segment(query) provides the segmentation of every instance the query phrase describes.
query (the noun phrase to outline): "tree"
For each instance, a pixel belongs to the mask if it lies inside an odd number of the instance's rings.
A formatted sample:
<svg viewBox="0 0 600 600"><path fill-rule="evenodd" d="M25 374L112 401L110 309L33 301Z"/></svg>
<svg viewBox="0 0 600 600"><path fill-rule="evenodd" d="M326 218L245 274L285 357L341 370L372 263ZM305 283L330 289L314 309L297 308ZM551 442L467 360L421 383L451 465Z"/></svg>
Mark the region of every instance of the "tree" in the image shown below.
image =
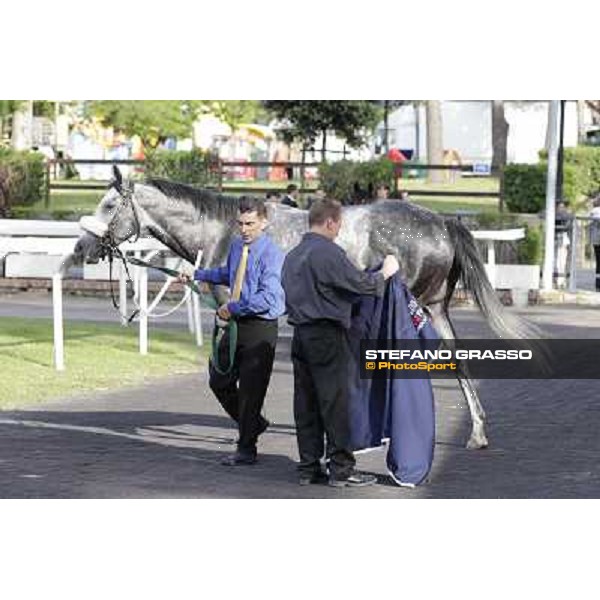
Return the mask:
<svg viewBox="0 0 600 600"><path fill-rule="evenodd" d="M217 100L215 101L194 101L200 113L207 114L212 114L228 125L234 130L241 124L246 123L254 123L265 119L266 112L259 101L245 100L236 100L232 101L224 100Z"/></svg>
<svg viewBox="0 0 600 600"><path fill-rule="evenodd" d="M380 117L380 110L370 101L264 101L262 105L278 119L284 123L283 136L288 143L294 140L299 140L305 148L313 146L318 136L322 136L321 159L325 161L327 134L332 131L346 142L350 147L359 147L365 144L367 133L375 127Z"/></svg>
<svg viewBox="0 0 600 600"><path fill-rule="evenodd" d="M243 122L252 122L261 115L262 109L258 101L198 100L143 100L129 101L91 101L87 107L88 114L99 118L103 125L110 126L122 131L128 136L139 135L145 145L154 148L167 137L187 137L191 136L193 122L202 114L212 114L226 123L234 130Z"/></svg>
<svg viewBox="0 0 600 600"><path fill-rule="evenodd" d="M427 162L431 165L441 165L443 161L443 140L442 121L441 104L439 100L427 100L426 105L427 131ZM444 177L442 171L437 169L430 169L428 172L428 181L431 183L439 183L443 181Z"/></svg>
<svg viewBox="0 0 600 600"><path fill-rule="evenodd" d="M127 136L139 135L145 146L155 148L160 142L169 137L190 137L192 128L192 124L196 117L196 112L192 103L180 100L143 100L139 101L127 100L109 100L105 101L91 101L87 107L88 114L99 118L103 125L112 127L123 132Z"/></svg>
<svg viewBox="0 0 600 600"><path fill-rule="evenodd" d="M507 145L509 126L505 118L504 101L495 99L492 103L492 146L493 150L492 165L492 170L500 171L506 165L507 159Z"/></svg>

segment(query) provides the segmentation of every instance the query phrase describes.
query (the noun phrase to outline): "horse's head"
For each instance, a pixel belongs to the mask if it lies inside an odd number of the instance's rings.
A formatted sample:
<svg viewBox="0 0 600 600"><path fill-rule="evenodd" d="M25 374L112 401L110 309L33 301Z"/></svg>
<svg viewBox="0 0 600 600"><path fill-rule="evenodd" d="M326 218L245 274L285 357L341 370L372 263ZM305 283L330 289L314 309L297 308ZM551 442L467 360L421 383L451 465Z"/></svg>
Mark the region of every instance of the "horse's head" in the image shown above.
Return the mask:
<svg viewBox="0 0 600 600"><path fill-rule="evenodd" d="M140 235L140 225L134 198L134 183L124 183L119 169L113 165L114 179L110 182L108 190L101 200L93 216L81 217L80 224L85 233L78 240L74 252L77 259L89 262L96 263L107 254L108 250L117 246L134 235Z"/></svg>

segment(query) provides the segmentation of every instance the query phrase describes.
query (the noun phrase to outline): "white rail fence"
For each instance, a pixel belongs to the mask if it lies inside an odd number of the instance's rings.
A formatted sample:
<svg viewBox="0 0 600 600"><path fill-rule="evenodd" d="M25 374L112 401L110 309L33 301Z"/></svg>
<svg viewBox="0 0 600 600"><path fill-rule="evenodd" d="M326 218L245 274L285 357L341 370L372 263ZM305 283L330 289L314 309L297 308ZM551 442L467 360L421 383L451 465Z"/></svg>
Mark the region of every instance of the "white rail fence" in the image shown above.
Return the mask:
<svg viewBox="0 0 600 600"><path fill-rule="evenodd" d="M64 370L64 332L63 321L62 276L59 270L63 258L71 253L82 231L78 223L71 223L47 221L0 220L0 260L4 259L7 277L51 277L54 341L54 362L56 370ZM135 297L139 303L139 352L144 355L148 353L148 322L173 280L170 276L149 306L148 301L148 272L146 268L131 266L130 271L134 284ZM159 253L170 250L157 240L143 238L135 242L126 242L120 245L121 252L149 261ZM194 335L198 347L203 344L200 304L197 294L188 293L186 301L189 331ZM115 263L114 276L119 278L119 307L123 323L127 317L126 272ZM84 278L108 279L108 264L84 266ZM167 258L170 267L181 269L182 259ZM186 269L196 267L200 259L200 254L194 266L187 265Z"/></svg>

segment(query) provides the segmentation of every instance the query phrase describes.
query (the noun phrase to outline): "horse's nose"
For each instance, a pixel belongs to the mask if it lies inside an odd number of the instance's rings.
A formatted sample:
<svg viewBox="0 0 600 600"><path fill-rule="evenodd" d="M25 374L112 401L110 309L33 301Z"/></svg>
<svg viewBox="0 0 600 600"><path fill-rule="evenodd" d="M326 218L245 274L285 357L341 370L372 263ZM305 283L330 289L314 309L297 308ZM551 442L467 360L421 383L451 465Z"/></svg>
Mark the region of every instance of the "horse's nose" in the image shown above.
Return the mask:
<svg viewBox="0 0 600 600"><path fill-rule="evenodd" d="M74 254L81 259L86 260L94 259L95 251L98 246L99 246L98 239L88 233L84 233L77 241L74 248Z"/></svg>

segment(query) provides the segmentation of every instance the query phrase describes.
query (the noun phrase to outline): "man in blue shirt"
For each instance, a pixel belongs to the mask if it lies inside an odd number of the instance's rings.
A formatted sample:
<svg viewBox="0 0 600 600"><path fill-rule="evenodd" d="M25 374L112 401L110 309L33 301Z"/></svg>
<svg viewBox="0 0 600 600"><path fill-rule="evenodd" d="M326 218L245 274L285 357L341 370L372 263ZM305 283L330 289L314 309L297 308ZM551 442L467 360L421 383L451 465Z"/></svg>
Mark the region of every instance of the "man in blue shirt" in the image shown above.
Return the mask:
<svg viewBox="0 0 600 600"><path fill-rule="evenodd" d="M269 423L261 414L272 370L278 331L278 319L285 311L284 294L280 279L284 256L281 250L264 231L267 224L265 203L258 198L244 197L240 200L238 219L240 237L233 238L226 265L216 269L197 269L194 274L194 280L229 286L231 291L231 299L217 310L218 317L225 320L236 319L238 327L238 336L233 367L228 373L220 373L211 362L209 366L209 385L224 409L238 424L239 436L236 452L223 461L227 465L248 465L256 462L258 436L265 431ZM219 365L228 365L229 351L229 337L227 333L221 340L219 347Z"/></svg>

